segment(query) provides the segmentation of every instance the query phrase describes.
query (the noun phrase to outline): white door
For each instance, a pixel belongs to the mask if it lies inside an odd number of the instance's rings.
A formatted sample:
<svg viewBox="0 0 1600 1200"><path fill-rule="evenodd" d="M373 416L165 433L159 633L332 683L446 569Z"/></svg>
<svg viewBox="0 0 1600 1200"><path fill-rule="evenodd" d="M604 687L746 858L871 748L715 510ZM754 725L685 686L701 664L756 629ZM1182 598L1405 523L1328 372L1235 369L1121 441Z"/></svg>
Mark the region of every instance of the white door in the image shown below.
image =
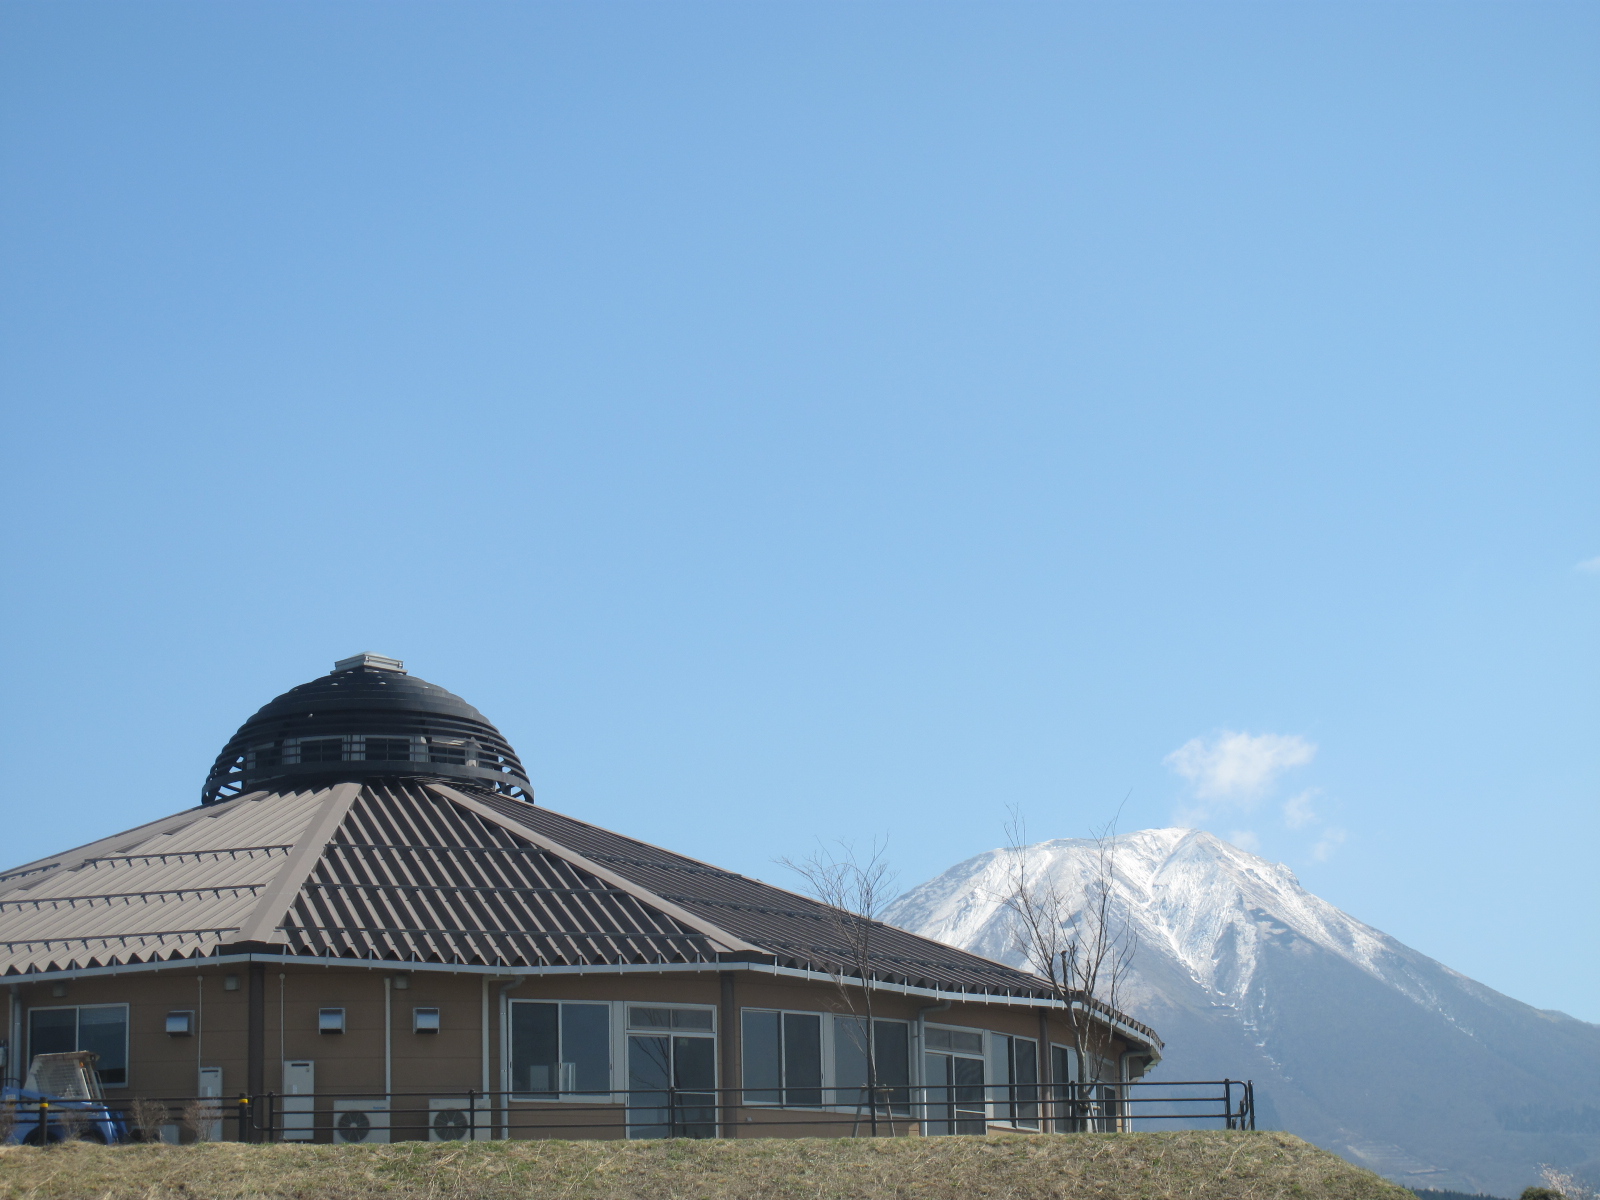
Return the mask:
<svg viewBox="0 0 1600 1200"><path fill-rule="evenodd" d="M222 1095L223 1073L221 1067L200 1067L198 1074L198 1083L197 1096L203 1100L212 1102L207 1106L220 1113L220 1099ZM211 1142L221 1141L222 1137L222 1121L219 1114L219 1118L204 1123L196 1132L199 1140Z"/></svg>
<svg viewBox="0 0 1600 1200"><path fill-rule="evenodd" d="M283 1093L280 1103L280 1127L283 1140L311 1141L314 1135L314 1119L315 1089L313 1061L301 1060L283 1062Z"/></svg>

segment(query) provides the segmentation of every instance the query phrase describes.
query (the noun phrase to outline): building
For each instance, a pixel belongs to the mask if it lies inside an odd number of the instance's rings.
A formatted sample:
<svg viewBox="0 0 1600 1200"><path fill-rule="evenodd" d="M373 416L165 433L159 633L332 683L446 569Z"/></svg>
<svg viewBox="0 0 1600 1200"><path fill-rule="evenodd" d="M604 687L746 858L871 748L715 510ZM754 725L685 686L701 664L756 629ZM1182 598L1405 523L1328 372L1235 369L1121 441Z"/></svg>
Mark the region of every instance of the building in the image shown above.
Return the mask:
<svg viewBox="0 0 1600 1200"><path fill-rule="evenodd" d="M399 661L361 654L270 702L243 725L215 762L197 807L0 874L0 935L13 1080L37 1052L93 1049L109 1097L249 1096L256 1107L242 1134L306 1140L497 1136L746 1136L880 1131L929 1134L1054 1124L1036 1102L1053 1081L1075 1076L1062 1008L1039 978L885 925L871 925L862 954L849 951L851 917L816 901L536 806L524 765L495 727L462 699L406 673ZM1134 1078L1160 1055L1154 1032L1103 1006L1084 1007L1103 1030L1100 1078ZM867 1104L869 1043L879 1091Z"/></svg>

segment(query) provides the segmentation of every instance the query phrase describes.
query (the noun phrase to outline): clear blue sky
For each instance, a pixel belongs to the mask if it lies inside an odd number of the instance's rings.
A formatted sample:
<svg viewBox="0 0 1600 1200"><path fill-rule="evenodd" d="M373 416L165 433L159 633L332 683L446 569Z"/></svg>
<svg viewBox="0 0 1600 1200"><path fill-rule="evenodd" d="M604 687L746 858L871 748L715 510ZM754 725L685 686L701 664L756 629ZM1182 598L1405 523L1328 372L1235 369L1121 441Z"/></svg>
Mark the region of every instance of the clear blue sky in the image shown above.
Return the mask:
<svg viewBox="0 0 1600 1200"><path fill-rule="evenodd" d="M4 859L15 862L189 806L226 736L265 700L359 650L390 654L475 703L507 732L548 805L769 879L815 838L887 836L905 886L999 842L1006 806L1021 805L1037 836L1080 836L1126 802L1125 829L1194 820L1292 865L1315 892L1450 965L1527 1001L1600 1021L1596 602L1599 598L1600 8L1592 3L150 3L53 1L0 7L0 364L5 390Z"/></svg>

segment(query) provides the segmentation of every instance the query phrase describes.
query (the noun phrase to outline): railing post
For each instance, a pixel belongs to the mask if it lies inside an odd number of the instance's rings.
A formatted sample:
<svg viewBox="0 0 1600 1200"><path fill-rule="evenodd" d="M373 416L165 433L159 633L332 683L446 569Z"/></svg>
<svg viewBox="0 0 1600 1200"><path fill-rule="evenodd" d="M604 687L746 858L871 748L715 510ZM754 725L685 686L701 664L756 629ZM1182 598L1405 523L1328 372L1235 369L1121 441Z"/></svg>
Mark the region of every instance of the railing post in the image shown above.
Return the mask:
<svg viewBox="0 0 1600 1200"><path fill-rule="evenodd" d="M469 1089L469 1125L468 1140L474 1141L478 1140L476 1116L476 1094L475 1089Z"/></svg>

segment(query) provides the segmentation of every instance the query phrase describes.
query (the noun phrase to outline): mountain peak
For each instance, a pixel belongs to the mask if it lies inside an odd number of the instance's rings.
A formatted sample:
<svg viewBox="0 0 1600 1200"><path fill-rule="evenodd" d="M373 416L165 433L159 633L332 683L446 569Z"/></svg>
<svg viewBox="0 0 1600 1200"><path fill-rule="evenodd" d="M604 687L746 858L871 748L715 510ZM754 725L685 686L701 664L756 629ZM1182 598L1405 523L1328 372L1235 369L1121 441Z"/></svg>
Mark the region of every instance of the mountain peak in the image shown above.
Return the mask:
<svg viewBox="0 0 1600 1200"><path fill-rule="evenodd" d="M1305 889L1292 871L1202 830L1176 827L1127 832L1114 838L1112 919L1137 947L1124 992L1110 1000L1154 1027L1167 1044L1157 1079L1255 1078L1267 1123L1307 1137L1413 1186L1515 1192L1535 1177L1539 1161L1600 1176L1595 1139L1573 1133L1600 1131L1600 1026L1541 1012L1472 981L1343 912ZM1003 847L978 854L907 893L891 905L887 920L916 932L1019 966L1026 966L1005 900L1019 851ZM1053 839L1022 850L1076 906L1098 871L1095 839Z"/></svg>

